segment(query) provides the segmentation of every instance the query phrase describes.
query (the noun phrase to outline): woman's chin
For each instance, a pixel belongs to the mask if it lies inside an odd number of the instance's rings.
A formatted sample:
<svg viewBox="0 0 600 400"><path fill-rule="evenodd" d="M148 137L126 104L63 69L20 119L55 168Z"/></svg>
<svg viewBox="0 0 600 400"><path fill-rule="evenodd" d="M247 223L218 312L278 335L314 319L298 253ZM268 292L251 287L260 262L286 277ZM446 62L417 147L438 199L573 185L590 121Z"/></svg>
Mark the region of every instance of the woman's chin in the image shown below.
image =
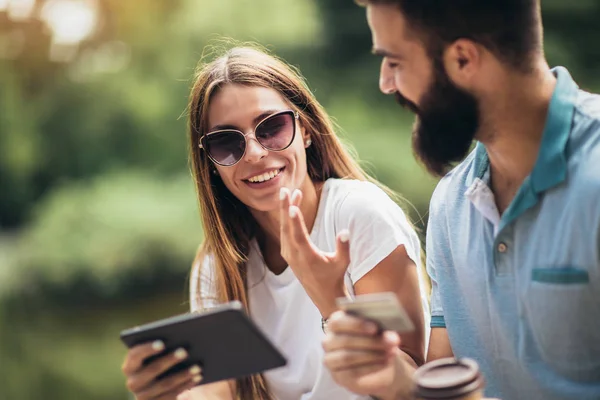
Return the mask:
<svg viewBox="0 0 600 400"><path fill-rule="evenodd" d="M278 214L280 208L280 204L279 195L274 196L270 199L262 199L259 201L250 201L246 204L252 212L265 213L273 213L277 212Z"/></svg>

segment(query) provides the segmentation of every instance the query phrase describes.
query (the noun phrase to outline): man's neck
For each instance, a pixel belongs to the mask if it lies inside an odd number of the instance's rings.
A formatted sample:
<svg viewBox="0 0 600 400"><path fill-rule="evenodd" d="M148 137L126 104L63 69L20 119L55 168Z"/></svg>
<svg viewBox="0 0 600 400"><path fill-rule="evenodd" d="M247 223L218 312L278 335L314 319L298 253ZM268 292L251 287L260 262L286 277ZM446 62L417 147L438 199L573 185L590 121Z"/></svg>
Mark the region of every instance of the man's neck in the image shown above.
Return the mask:
<svg viewBox="0 0 600 400"><path fill-rule="evenodd" d="M534 168L542 138L551 97L557 80L544 62L533 72L526 75L522 74L506 75L493 95L481 101L482 127L476 138L484 144L489 157L491 174L491 187L495 195L498 207L501 213L509 205L521 184Z"/></svg>

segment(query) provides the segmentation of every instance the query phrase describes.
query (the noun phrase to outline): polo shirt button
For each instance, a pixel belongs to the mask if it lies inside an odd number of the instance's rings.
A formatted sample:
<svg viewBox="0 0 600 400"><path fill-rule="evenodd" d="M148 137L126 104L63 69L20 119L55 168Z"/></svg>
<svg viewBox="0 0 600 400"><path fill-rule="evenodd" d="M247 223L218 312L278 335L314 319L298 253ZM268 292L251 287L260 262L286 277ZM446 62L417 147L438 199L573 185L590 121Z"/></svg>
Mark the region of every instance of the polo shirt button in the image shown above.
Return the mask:
<svg viewBox="0 0 600 400"><path fill-rule="evenodd" d="M501 253L502 253L506 252L508 248L506 244L502 242L498 244L497 250Z"/></svg>

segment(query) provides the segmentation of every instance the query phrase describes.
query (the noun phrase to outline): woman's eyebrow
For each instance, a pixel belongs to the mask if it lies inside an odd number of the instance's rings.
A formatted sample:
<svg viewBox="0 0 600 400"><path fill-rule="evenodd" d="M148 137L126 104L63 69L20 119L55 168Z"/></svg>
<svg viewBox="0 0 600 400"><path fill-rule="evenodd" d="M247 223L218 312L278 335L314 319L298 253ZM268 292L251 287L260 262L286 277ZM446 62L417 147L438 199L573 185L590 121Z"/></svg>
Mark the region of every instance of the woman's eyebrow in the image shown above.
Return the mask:
<svg viewBox="0 0 600 400"><path fill-rule="evenodd" d="M272 110L267 110L263 112L254 119L253 121L255 125L271 115L282 111L284 110L278 110L270 109Z"/></svg>
<svg viewBox="0 0 600 400"><path fill-rule="evenodd" d="M228 124L219 124L210 128L209 131L210 132L221 130L231 129L235 130L239 130L239 128L237 126Z"/></svg>
<svg viewBox="0 0 600 400"><path fill-rule="evenodd" d="M229 129L237 130L241 130L240 128L235 125L231 124L217 124L210 128L208 132L213 132L213 131ZM264 119L271 115L281 111L283 110L266 110L256 117L253 120L254 125L258 124L260 122Z"/></svg>

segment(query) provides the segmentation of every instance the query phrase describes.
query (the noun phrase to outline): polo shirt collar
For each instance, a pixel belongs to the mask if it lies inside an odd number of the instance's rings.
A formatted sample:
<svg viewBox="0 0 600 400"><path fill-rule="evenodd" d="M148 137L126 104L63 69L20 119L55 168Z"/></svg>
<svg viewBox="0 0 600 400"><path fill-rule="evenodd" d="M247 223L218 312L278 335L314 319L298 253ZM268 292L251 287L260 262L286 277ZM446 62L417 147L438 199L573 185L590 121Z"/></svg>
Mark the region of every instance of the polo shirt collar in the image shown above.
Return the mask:
<svg viewBox="0 0 600 400"><path fill-rule="evenodd" d="M556 86L550 103L544 131L537 161L531 174L531 185L536 193L541 193L562 182L566 179L567 169L567 160L566 147L570 135L575 107L579 88L565 68L558 67L553 70L557 78Z"/></svg>
<svg viewBox="0 0 600 400"><path fill-rule="evenodd" d="M566 148L571 129L578 92L578 87L567 70L563 67L556 67L551 70L558 79L550 102L541 144L537 159L529 179L527 181L535 193L541 193L560 183L566 179L567 167L567 159ZM467 186L471 186L476 178L482 179L489 167L489 159L483 143L477 142L475 152L473 165L466 181Z"/></svg>

